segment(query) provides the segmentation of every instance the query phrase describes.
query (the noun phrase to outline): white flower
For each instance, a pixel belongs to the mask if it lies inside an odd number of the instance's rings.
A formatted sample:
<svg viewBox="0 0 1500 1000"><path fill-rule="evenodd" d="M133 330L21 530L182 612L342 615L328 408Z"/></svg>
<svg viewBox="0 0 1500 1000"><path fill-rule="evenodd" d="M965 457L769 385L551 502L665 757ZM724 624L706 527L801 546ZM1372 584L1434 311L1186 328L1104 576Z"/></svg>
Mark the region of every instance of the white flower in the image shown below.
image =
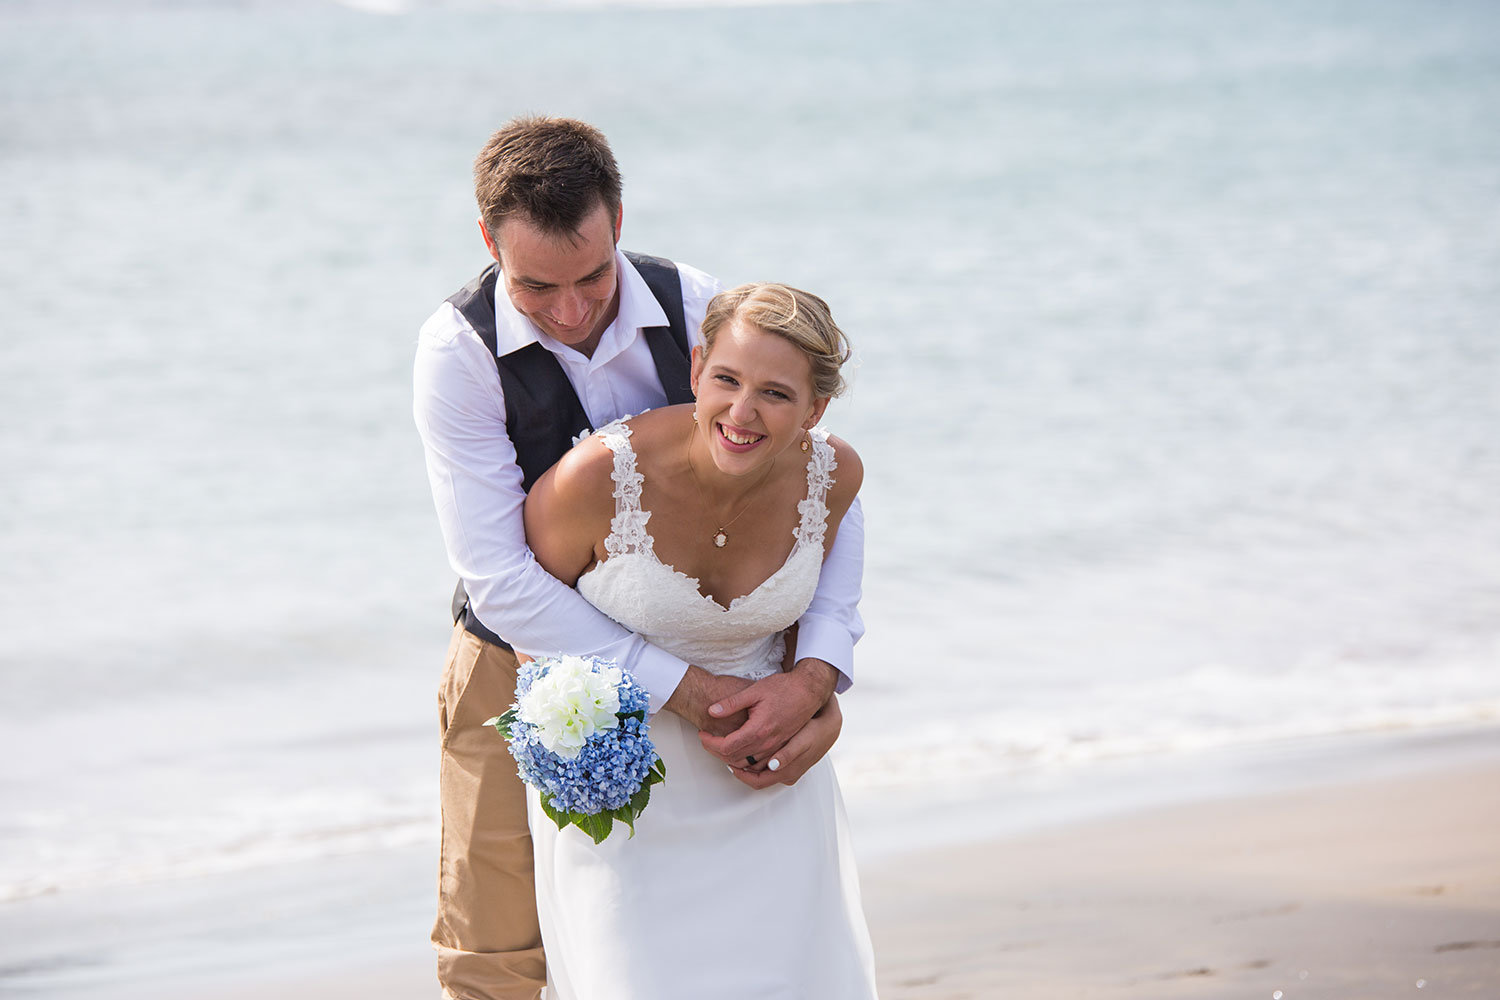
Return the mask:
<svg viewBox="0 0 1500 1000"><path fill-rule="evenodd" d="M619 695L622 673L618 667L600 667L596 670L590 660L575 656L564 656L548 669L546 674L536 679L518 704L519 719L537 728L537 737L548 750L570 761L578 756L586 740L597 731L618 727Z"/></svg>

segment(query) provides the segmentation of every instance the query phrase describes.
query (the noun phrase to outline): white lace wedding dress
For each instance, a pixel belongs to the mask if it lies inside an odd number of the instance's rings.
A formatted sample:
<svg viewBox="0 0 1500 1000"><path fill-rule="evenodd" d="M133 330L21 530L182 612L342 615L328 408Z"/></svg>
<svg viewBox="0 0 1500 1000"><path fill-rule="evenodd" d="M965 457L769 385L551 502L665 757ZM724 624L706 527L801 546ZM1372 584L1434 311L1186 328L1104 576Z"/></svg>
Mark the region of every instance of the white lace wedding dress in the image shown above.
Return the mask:
<svg viewBox="0 0 1500 1000"><path fill-rule="evenodd" d="M794 785L751 790L701 747L696 730L669 712L651 718L650 735L667 766L667 780L656 787L632 839L621 825L599 846L574 826L558 832L531 794L530 821L534 840L538 905L548 965L549 1000L771 1000L864 1000L875 997L873 963L840 791L826 757ZM579 579L578 590L595 606L648 640L711 672L755 679L779 671L784 647L779 634L809 606L822 563L827 511L824 501L836 462L825 431L815 430L794 548L786 563L758 588L723 607L698 591L698 582L658 560L640 503L641 483L627 425L618 421L597 432L615 454L616 514L606 546L609 557Z"/></svg>

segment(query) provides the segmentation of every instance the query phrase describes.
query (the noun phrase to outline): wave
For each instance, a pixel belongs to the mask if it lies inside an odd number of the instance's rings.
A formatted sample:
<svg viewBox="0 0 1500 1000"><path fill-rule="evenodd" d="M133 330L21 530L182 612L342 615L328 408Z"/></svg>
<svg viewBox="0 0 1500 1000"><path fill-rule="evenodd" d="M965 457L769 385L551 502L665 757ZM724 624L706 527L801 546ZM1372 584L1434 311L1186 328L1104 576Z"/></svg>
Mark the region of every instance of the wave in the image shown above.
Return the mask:
<svg viewBox="0 0 1500 1000"><path fill-rule="evenodd" d="M839 753L838 766L841 781L850 792L925 786L1000 777L1043 768L1078 767L1130 758L1183 757L1209 751L1334 738L1404 733L1500 724L1499 698L1485 702L1414 709L1377 709L1336 719L1271 719L1232 727L1216 724L1096 732L1085 728L1070 732L1028 731L1025 726L996 724L990 734L948 742L910 743L882 750L867 749Z"/></svg>
<svg viewBox="0 0 1500 1000"><path fill-rule="evenodd" d="M846 793L896 797L957 785L988 784L1007 776L1042 774L1057 768L1077 769L1124 759L1176 761L1209 751L1342 738L1500 725L1500 697L1486 700L1412 707L1371 705L1354 712L1267 715L1230 724L1207 713L1194 724L1166 714L1154 724L1139 723L1129 711L1120 712L1120 724L1105 729L1083 712L1070 720L1001 713L968 721L974 735L959 737L940 727L907 727L899 741L867 731L849 731L835 752L835 763ZM33 822L31 842L51 845L37 851L12 842L8 857L32 855L31 863L0 873L0 904L53 895L188 878L220 876L274 866L435 844L440 833L427 786L412 785L395 794L288 800L267 795L236 803L237 808L205 809L195 823L163 824L143 817L130 828L105 829L66 844ZM1203 693L1205 680L1182 685L1186 693ZM13 828L37 819L23 814L12 818Z"/></svg>
<svg viewBox="0 0 1500 1000"><path fill-rule="evenodd" d="M304 861L312 861L438 842L438 823L428 815L414 815L366 823L254 834L226 825L216 838L193 844L164 845L153 851L124 854L102 852L92 859L80 857L70 866L44 873L40 872L0 884L0 903L17 902L51 895L123 885L137 885L178 879L221 875Z"/></svg>

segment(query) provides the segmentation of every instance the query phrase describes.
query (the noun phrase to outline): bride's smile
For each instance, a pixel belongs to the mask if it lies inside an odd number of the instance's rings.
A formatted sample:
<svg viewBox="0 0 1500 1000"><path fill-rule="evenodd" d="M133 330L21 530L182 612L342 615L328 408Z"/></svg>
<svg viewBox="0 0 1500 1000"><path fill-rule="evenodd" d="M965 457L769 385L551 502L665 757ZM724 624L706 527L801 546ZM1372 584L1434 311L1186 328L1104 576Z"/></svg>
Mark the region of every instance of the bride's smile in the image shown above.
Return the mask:
<svg viewBox="0 0 1500 1000"><path fill-rule="evenodd" d="M733 449L752 447L765 439L765 435L755 434L749 432L736 430L721 423L716 425L716 429L728 442L727 446Z"/></svg>
<svg viewBox="0 0 1500 1000"><path fill-rule="evenodd" d="M737 318L717 334L706 354L702 347L694 350L693 385L697 398L696 417L699 427L712 430L705 435L712 464L724 475L738 477L760 472L777 455L800 442L826 409L827 399L815 395L810 361L804 351L785 338Z"/></svg>

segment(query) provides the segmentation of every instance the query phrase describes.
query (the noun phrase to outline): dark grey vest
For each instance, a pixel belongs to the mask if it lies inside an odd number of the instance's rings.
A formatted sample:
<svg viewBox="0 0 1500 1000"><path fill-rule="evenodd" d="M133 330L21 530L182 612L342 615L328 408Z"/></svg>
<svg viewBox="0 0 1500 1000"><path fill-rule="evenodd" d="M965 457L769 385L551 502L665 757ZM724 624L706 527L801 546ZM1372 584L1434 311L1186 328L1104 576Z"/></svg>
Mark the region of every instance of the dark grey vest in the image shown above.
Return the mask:
<svg viewBox="0 0 1500 1000"><path fill-rule="evenodd" d="M537 342L495 358L505 400L507 432L515 448L525 491L570 448L574 438L590 429L588 418L564 371L552 353ZM626 256L636 268L667 315L668 325L643 330L669 404L691 402L690 358L680 280L675 265L668 259L627 252ZM499 265L493 264L448 300L477 332L492 354L498 351L494 299ZM479 622L470 609L461 580L451 606L455 621L480 638L508 649L510 645Z"/></svg>

